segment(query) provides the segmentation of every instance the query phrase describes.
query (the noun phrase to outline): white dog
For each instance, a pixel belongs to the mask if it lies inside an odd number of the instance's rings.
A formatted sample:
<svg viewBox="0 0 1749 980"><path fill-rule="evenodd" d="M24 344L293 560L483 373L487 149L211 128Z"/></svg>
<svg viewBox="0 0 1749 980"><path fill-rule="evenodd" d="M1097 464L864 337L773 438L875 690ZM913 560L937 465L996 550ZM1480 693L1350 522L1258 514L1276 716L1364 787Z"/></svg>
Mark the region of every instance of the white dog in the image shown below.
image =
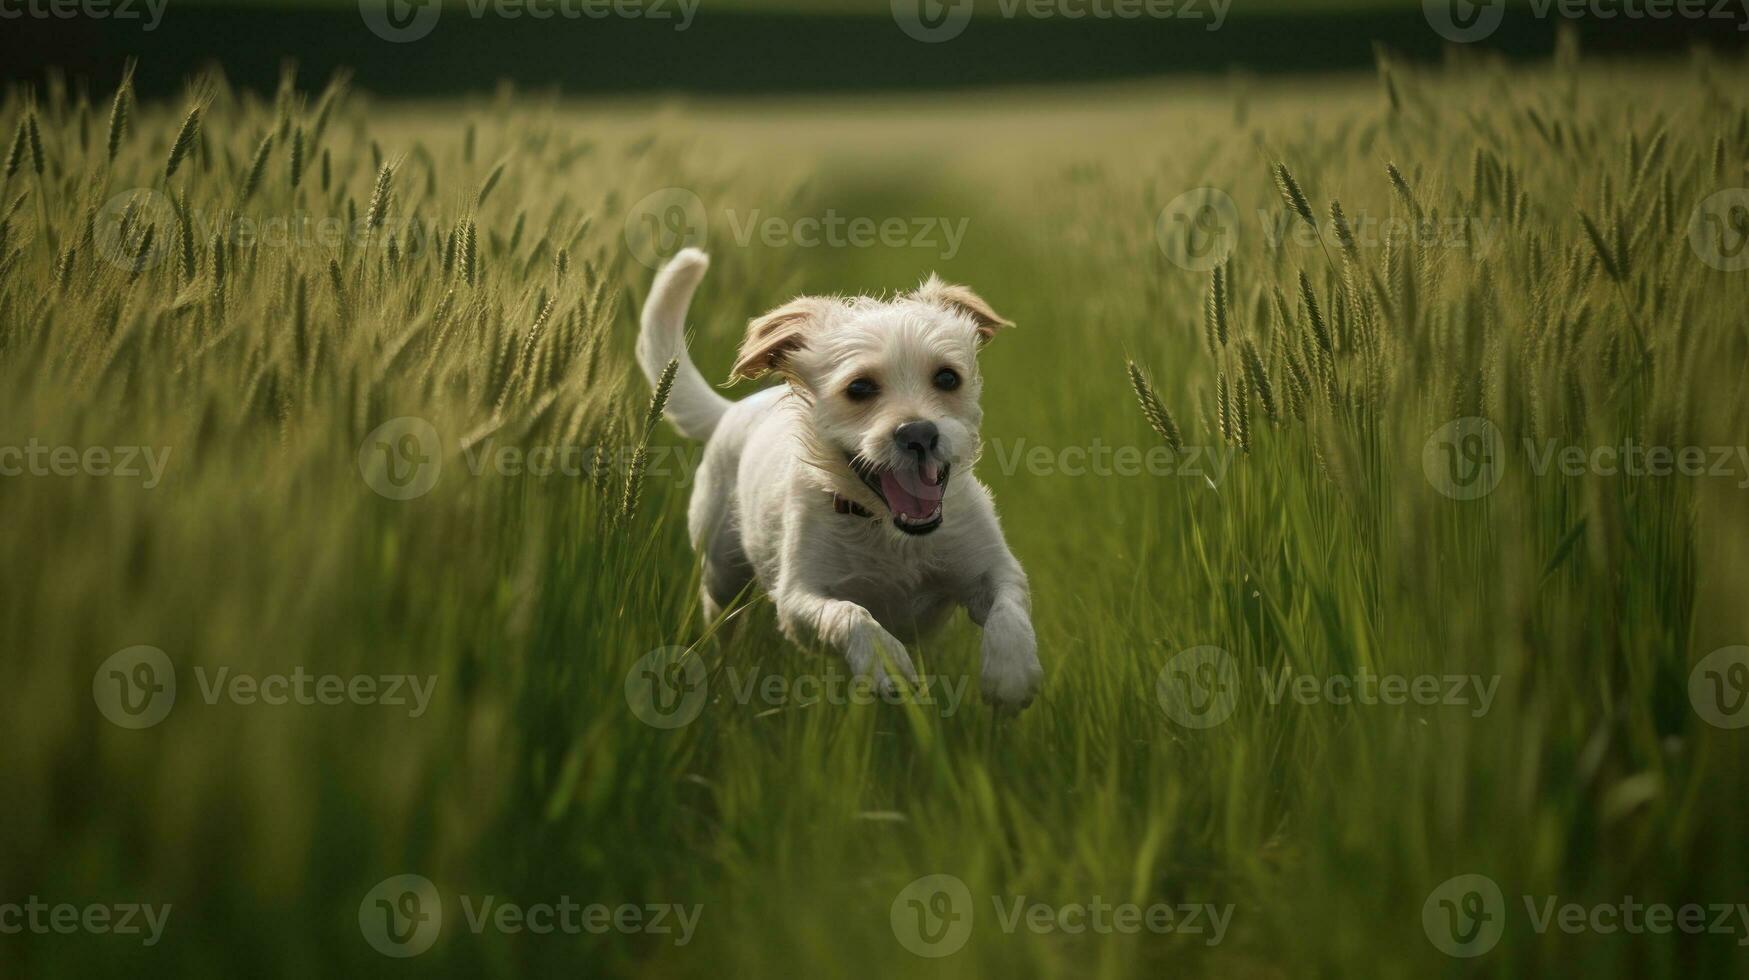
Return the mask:
<svg viewBox="0 0 1749 980"><path fill-rule="evenodd" d="M980 443L978 348L1008 323L969 289L931 278L915 291L891 299L802 297L751 321L731 377L752 379L774 372L788 382L732 403L709 386L687 356L683 328L689 302L709 263L704 252L687 248L657 274L642 317L637 358L653 385L673 358L680 362L665 414L683 435L707 442L689 511L689 535L704 559L703 602L712 618L754 579L772 597L783 634L797 642L810 635L841 652L851 670L874 680L886 694L899 687L889 668L914 685L917 672L903 645L937 627L958 603L983 630L980 690L1000 710L1029 706L1041 681L1026 575L1004 541L990 493L970 472Z"/></svg>

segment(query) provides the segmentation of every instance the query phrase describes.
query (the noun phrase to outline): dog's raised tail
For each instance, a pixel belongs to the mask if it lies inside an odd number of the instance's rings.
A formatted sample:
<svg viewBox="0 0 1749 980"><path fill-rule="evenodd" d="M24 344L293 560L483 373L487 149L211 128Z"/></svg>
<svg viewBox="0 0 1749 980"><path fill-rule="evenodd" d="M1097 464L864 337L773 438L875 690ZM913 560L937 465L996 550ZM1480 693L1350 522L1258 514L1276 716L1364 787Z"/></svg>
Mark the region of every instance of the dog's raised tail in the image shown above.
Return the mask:
<svg viewBox="0 0 1749 980"><path fill-rule="evenodd" d="M693 293L708 267L708 255L695 248L682 249L657 273L643 311L635 356L653 387L670 361L678 358L679 366L665 410L666 417L686 437L702 441L708 439L731 403L711 387L688 357L684 333L685 319Z"/></svg>

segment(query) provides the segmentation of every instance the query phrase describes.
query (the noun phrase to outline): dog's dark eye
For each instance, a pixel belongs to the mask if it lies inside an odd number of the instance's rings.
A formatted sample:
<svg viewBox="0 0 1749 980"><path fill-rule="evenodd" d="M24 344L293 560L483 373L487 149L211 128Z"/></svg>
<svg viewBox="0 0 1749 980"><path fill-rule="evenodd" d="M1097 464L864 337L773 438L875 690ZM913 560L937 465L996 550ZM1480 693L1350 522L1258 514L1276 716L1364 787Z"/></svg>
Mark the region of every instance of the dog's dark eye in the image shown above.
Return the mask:
<svg viewBox="0 0 1749 980"><path fill-rule="evenodd" d="M865 378L856 378L850 382L845 391L847 397L853 401L862 401L872 398L879 393L879 386L872 380Z"/></svg>
<svg viewBox="0 0 1749 980"><path fill-rule="evenodd" d="M944 367L938 371L934 377L934 383L937 388L944 391L952 391L958 388L961 383L960 375L953 369Z"/></svg>

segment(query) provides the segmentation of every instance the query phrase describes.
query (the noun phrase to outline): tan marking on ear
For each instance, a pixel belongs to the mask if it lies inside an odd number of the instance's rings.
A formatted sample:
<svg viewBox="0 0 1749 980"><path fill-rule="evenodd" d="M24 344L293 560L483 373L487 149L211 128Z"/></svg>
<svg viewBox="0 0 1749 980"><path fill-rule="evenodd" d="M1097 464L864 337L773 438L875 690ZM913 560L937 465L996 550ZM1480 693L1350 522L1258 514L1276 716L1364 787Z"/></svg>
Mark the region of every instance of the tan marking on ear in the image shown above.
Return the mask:
<svg viewBox="0 0 1749 980"><path fill-rule="evenodd" d="M825 304L823 300L813 297L801 297L750 321L729 380L754 380L782 367L785 358L805 346L807 337L822 321Z"/></svg>
<svg viewBox="0 0 1749 980"><path fill-rule="evenodd" d="M963 285L947 283L932 274L914 294L917 298L970 317L974 321L981 340L987 342L1001 329L1012 328L1014 324L994 311L990 304L968 287Z"/></svg>

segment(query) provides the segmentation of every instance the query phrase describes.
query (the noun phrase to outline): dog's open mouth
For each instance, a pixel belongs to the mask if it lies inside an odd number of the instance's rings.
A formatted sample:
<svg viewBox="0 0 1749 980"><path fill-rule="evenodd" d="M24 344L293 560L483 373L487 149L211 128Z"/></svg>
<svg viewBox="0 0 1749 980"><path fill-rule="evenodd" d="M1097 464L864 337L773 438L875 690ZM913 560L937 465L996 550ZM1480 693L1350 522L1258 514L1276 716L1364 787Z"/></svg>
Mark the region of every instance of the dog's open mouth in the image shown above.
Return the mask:
<svg viewBox="0 0 1749 980"><path fill-rule="evenodd" d="M923 460L916 468L900 468L882 469L852 456L850 463L852 470L886 505L893 516L893 525L903 532L915 535L927 534L942 526L942 506L951 466L932 459Z"/></svg>

